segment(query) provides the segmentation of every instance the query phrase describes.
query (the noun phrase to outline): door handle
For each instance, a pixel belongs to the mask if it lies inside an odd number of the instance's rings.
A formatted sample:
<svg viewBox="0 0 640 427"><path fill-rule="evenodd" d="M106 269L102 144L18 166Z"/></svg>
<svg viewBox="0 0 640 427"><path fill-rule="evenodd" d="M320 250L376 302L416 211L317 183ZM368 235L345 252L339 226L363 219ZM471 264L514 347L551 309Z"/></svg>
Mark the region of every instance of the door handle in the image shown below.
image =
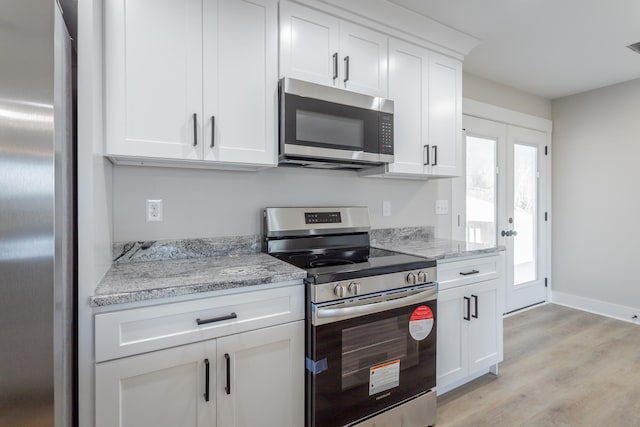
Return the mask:
<svg viewBox="0 0 640 427"><path fill-rule="evenodd" d="M209 361L208 359L204 359L205 369L205 389L204 398L206 402L209 402L210 398L210 368Z"/></svg>
<svg viewBox="0 0 640 427"><path fill-rule="evenodd" d="M437 165L437 145L435 145L431 148L433 148L433 163L430 165L435 166Z"/></svg>
<svg viewBox="0 0 640 427"><path fill-rule="evenodd" d="M332 55L333 59L333 77L334 83L338 76L338 53L336 52Z"/></svg>
<svg viewBox="0 0 640 427"><path fill-rule="evenodd" d="M194 148L198 144L197 137L197 113L193 113L193 133L194 131L193 140L193 144Z"/></svg>
<svg viewBox="0 0 640 427"><path fill-rule="evenodd" d="M467 313L464 317L463 315L463 319L469 321L471 320L470 311L470 298L465 296L466 297L463 297L466 302L466 313Z"/></svg>
<svg viewBox="0 0 640 427"><path fill-rule="evenodd" d="M471 296L474 300L474 313L471 317L478 319L478 296L474 295L471 295Z"/></svg>
<svg viewBox="0 0 640 427"><path fill-rule="evenodd" d="M211 141L210 148L213 148L215 145L215 116L211 116Z"/></svg>
<svg viewBox="0 0 640 427"><path fill-rule="evenodd" d="M230 376L230 372L231 366L230 357L228 353L225 353L224 358L225 356L226 364L226 382L225 391L227 395L231 394Z"/></svg>
<svg viewBox="0 0 640 427"><path fill-rule="evenodd" d="M349 79L349 65L350 59L349 61L349 56L345 56L344 60L345 64L345 74L344 83L346 83Z"/></svg>
<svg viewBox="0 0 640 427"><path fill-rule="evenodd" d="M423 165L425 166L429 165L430 161L430 151L429 147L430 147L428 144L423 146Z"/></svg>

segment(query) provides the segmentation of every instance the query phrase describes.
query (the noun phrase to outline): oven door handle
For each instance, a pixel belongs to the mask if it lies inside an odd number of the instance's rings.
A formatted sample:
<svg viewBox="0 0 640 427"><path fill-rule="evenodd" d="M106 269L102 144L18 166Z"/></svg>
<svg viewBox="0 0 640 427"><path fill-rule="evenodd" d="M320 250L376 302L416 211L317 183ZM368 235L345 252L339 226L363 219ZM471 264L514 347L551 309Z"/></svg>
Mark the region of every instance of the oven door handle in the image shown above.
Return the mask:
<svg viewBox="0 0 640 427"><path fill-rule="evenodd" d="M437 292L435 285L434 287L408 296L386 301L353 306L342 308L320 308L316 310L316 317L324 319L333 317L340 318L347 316L352 317L380 312L396 308L407 306L417 302L435 299Z"/></svg>

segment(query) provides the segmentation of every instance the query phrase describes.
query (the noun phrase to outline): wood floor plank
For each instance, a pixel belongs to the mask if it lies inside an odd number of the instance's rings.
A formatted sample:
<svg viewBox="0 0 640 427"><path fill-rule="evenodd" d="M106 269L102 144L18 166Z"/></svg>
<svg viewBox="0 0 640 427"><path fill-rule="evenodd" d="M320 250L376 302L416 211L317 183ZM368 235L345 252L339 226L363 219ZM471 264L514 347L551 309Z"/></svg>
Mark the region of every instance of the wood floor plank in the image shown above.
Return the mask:
<svg viewBox="0 0 640 427"><path fill-rule="evenodd" d="M438 427L459 426L464 427L559 426L602 426L613 427L640 426L640 328L636 325L552 304L548 304L505 318L504 323L504 361L500 366L500 376L486 375L438 398Z"/></svg>

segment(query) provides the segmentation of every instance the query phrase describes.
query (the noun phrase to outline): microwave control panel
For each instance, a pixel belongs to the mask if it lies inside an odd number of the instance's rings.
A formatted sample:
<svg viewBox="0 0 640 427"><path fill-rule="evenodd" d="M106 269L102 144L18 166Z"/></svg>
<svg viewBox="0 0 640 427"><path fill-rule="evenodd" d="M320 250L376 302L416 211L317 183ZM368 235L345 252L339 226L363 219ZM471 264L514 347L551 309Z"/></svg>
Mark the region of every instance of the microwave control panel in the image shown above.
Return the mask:
<svg viewBox="0 0 640 427"><path fill-rule="evenodd" d="M380 149L380 154L394 154L393 145L393 115L386 113L380 113L380 121L379 119L380 127L379 133Z"/></svg>

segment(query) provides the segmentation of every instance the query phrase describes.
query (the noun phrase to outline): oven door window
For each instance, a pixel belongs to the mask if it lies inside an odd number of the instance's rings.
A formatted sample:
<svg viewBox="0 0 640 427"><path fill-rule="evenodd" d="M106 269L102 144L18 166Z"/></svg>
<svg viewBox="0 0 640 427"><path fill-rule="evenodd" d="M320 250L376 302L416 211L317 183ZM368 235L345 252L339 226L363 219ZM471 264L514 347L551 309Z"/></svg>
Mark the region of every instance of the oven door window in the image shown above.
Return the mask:
<svg viewBox="0 0 640 427"><path fill-rule="evenodd" d="M289 94L285 94L285 144L290 144L321 148L337 149L356 152L379 153L378 142L379 112L377 111L343 105L311 98L307 98Z"/></svg>
<svg viewBox="0 0 640 427"><path fill-rule="evenodd" d="M312 351L314 360L327 359L326 370L315 375L309 374L314 426L328 426L345 425L436 387L436 300L324 325L312 328ZM410 323L412 313L424 311L427 306L433 316L430 332L411 332Z"/></svg>

